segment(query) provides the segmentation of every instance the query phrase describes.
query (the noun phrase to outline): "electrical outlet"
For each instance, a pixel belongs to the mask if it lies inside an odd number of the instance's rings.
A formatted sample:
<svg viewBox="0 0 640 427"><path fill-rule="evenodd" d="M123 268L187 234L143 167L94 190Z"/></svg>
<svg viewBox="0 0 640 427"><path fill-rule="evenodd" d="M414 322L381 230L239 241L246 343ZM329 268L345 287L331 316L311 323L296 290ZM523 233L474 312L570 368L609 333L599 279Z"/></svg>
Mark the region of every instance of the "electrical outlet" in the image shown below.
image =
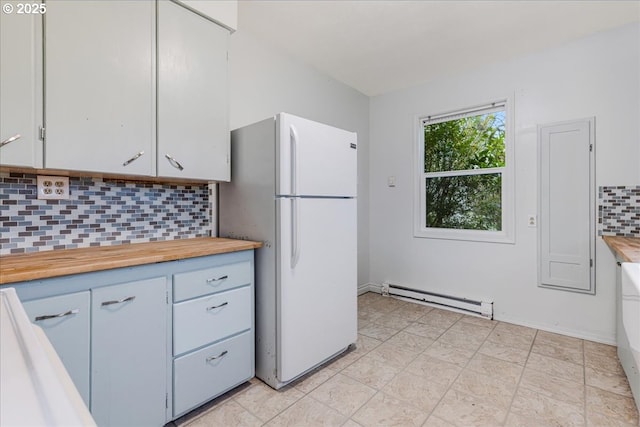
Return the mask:
<svg viewBox="0 0 640 427"><path fill-rule="evenodd" d="M532 228L537 226L537 219L536 215L529 214L527 218L527 223L528 227L532 227Z"/></svg>
<svg viewBox="0 0 640 427"><path fill-rule="evenodd" d="M62 200L70 198L69 181L69 177L49 176L37 176L37 183L38 199L53 200Z"/></svg>

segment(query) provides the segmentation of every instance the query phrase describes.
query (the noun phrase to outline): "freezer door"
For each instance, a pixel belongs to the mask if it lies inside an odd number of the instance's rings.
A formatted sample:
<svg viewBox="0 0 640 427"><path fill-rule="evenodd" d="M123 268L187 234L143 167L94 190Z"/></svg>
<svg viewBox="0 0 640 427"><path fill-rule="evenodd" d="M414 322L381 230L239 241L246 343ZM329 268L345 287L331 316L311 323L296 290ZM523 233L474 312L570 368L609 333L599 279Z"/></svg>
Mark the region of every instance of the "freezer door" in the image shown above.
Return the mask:
<svg viewBox="0 0 640 427"><path fill-rule="evenodd" d="M277 313L277 377L283 383L291 380L335 354L357 340L357 274L356 199L308 199L282 198L277 201L281 233L278 241L279 253L278 259L279 273Z"/></svg>
<svg viewBox="0 0 640 427"><path fill-rule="evenodd" d="M355 198L357 189L357 137L355 133L294 116L282 112L278 115L277 138L277 177L278 187L276 191L276 195L346 196Z"/></svg>

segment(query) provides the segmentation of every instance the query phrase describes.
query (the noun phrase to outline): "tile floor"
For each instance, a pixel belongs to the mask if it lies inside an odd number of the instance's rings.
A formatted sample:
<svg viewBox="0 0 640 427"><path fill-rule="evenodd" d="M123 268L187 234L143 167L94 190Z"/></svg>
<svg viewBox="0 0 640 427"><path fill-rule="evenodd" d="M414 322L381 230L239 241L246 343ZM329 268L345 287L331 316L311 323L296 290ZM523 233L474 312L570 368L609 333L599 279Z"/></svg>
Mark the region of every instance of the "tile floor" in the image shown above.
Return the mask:
<svg viewBox="0 0 640 427"><path fill-rule="evenodd" d="M426 426L639 426L639 417L627 380L617 359L615 347L501 322L487 320L406 302L372 293L359 296L359 337L355 348L282 390L277 392L256 379L176 421L177 426L346 426Z"/></svg>

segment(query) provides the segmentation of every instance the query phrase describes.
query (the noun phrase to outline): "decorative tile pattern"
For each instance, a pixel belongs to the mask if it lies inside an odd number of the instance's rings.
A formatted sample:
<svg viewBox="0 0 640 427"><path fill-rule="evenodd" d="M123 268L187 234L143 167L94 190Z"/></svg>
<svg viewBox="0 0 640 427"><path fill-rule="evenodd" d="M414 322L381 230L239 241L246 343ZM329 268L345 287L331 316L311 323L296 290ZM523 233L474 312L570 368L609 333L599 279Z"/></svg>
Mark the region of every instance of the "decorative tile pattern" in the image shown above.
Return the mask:
<svg viewBox="0 0 640 427"><path fill-rule="evenodd" d="M604 186L599 188L599 207L598 232L600 236L606 236L640 237L640 185L638 186Z"/></svg>
<svg viewBox="0 0 640 427"><path fill-rule="evenodd" d="M615 347L505 323L464 316L438 309L430 316L417 317L411 306L392 298L369 293L358 297L359 311L384 313L390 323L383 326L396 333L377 334L377 338L368 337L361 332L355 347L336 360L323 365L290 386L276 391L254 378L244 390L236 389L171 424L182 427L215 426L236 427L261 425L366 427L373 426L421 426L426 427L497 426L639 426L638 414L627 380L617 358ZM459 344L458 335L482 343L478 350ZM429 331L442 330L440 337L428 337L411 331L423 332L416 325L430 327ZM400 319L405 311L407 320L414 322L403 328ZM452 332L457 336L453 342L445 342Z"/></svg>
<svg viewBox="0 0 640 427"><path fill-rule="evenodd" d="M51 250L157 241L210 236L212 208L209 195L211 191L206 184L198 185L183 185L122 181L94 178L70 177L70 200L37 200L36 174L2 173L0 175L0 255Z"/></svg>

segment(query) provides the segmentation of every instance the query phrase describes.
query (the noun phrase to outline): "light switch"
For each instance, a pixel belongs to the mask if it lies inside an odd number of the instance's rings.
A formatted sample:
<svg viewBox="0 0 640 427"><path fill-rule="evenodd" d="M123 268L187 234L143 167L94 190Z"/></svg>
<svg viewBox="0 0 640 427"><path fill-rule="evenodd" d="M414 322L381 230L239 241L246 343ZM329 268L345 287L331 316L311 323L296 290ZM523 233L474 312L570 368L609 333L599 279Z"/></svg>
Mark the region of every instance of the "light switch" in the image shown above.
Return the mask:
<svg viewBox="0 0 640 427"><path fill-rule="evenodd" d="M387 181L388 188L389 187L395 187L396 185L396 177L394 176L388 176Z"/></svg>

